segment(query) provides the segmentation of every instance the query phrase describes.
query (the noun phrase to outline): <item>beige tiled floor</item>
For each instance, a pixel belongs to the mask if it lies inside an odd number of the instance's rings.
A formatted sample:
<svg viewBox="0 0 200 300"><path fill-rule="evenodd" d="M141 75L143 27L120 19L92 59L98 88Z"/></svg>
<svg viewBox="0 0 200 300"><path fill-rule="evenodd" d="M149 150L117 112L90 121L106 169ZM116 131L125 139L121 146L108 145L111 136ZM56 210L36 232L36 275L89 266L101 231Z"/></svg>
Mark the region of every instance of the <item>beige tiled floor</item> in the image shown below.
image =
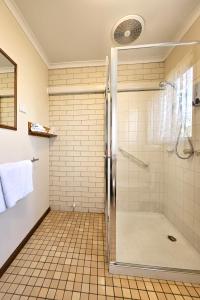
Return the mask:
<svg viewBox="0 0 200 300"><path fill-rule="evenodd" d="M151 280L146 278L142 278L122 276L112 276L108 271L104 255L104 220L103 215L91 213L55 212L52 211L45 219L0 280L0 299L19 299L26 300L43 299L72 300L85 299L100 300L107 299L164 300L183 300L200 299L200 284L195 284L158 280Z"/></svg>

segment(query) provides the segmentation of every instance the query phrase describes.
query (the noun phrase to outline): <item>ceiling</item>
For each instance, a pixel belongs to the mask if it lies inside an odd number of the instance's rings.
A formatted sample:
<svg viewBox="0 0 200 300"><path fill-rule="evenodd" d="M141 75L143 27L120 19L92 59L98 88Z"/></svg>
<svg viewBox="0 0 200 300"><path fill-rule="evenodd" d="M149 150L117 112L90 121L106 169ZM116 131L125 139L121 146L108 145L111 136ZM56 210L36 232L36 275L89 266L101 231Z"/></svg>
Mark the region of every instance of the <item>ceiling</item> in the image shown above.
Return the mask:
<svg viewBox="0 0 200 300"><path fill-rule="evenodd" d="M115 23L123 16L133 14L137 14L143 17L145 22L145 26L144 31L135 44L151 43L177 40L178 36L192 16L199 5L200 0L39 0L35 1L31 0L12 0L16 4L26 22L43 50L47 58L49 63L59 63L75 61L81 61L104 60L106 56L110 53L110 48L115 46L111 38L111 30ZM7 2L11 2L11 0L5 0Z"/></svg>

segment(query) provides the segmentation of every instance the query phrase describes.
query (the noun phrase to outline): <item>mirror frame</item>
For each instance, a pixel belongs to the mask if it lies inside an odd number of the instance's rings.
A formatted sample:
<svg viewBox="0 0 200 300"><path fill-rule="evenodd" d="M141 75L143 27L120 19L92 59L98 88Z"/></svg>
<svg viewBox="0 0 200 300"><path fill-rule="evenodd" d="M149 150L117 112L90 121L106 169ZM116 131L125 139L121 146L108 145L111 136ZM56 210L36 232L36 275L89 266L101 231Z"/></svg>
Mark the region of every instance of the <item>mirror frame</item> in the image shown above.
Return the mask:
<svg viewBox="0 0 200 300"><path fill-rule="evenodd" d="M0 48L0 54L4 55L14 66L14 126L11 126L0 124L0 128L8 129L13 130L17 130L17 65L7 54L7 53Z"/></svg>

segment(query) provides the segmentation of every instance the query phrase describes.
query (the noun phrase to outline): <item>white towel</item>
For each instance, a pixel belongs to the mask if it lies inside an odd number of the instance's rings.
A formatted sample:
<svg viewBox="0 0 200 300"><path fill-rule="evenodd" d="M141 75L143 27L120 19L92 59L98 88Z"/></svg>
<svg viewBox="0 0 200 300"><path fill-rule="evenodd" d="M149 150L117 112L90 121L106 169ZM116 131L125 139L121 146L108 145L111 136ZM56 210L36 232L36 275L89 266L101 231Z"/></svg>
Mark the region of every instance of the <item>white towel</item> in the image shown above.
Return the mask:
<svg viewBox="0 0 200 300"><path fill-rule="evenodd" d="M0 182L0 213L4 212L6 209L6 207L3 193L2 189L1 180Z"/></svg>
<svg viewBox="0 0 200 300"><path fill-rule="evenodd" d="M0 165L0 177L2 185L3 192L5 203L7 208L13 207L16 203L19 200L23 198L33 191L32 172L32 162L28 160L27 161L23 161L14 163L4 164Z"/></svg>

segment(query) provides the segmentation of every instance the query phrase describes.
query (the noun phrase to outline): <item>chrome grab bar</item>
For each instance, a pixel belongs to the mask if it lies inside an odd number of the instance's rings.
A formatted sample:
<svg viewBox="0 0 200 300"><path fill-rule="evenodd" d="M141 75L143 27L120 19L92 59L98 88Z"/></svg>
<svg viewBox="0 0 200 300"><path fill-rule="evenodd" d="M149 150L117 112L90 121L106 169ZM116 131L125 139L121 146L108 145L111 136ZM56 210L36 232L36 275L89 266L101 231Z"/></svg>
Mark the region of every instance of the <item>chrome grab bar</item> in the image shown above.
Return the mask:
<svg viewBox="0 0 200 300"><path fill-rule="evenodd" d="M120 148L119 149L119 150L122 154L123 155L140 166L145 167L143 168L147 168L149 165L136 157L128 152Z"/></svg>

